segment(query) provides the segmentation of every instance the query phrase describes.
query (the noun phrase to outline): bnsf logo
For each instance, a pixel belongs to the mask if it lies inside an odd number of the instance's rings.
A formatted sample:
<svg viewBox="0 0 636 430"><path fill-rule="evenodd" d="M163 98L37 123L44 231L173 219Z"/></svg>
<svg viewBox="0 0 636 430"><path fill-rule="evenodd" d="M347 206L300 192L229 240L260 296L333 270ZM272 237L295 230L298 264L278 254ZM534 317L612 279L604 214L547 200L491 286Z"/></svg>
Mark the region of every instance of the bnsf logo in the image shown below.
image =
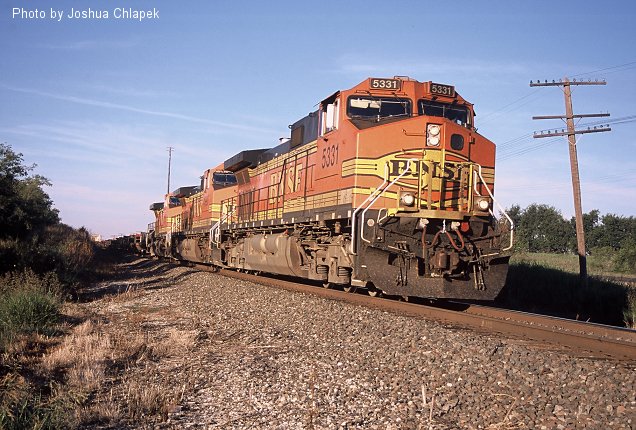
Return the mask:
<svg viewBox="0 0 636 430"><path fill-rule="evenodd" d="M448 165L444 166L443 173L442 171L441 162L433 162L428 164L423 161L420 161L415 164L415 169L412 162L410 168L411 173L406 175L415 178L419 177L421 170L422 172L422 176L431 175L434 177L450 180L458 179L459 173L461 169L461 166L452 166ZM407 167L408 163L408 160L389 160L390 166L389 177L396 177L402 174Z"/></svg>

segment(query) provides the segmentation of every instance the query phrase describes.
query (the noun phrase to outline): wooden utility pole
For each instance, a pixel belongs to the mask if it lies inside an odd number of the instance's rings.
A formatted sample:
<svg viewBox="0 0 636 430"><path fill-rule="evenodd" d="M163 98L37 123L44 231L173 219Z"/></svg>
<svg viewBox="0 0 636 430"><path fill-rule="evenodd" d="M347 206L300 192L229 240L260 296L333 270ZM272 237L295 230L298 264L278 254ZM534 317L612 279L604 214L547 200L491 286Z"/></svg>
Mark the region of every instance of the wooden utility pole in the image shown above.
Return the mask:
<svg viewBox="0 0 636 430"><path fill-rule="evenodd" d="M170 146L166 148L169 153L168 173L167 190L167 194L171 193L170 192L170 186L171 166L171 155L174 148Z"/></svg>
<svg viewBox="0 0 636 430"><path fill-rule="evenodd" d="M603 114L592 114L574 115L573 112L571 96L571 85L606 85L606 81L570 81L567 77L562 80L549 82L545 81L530 82L530 87L539 86L558 86L563 87L565 100L566 116L534 116L532 120L545 119L558 119L565 120L567 125L567 130L557 130L537 133L535 132L533 138L540 138L562 136L568 136L571 173L575 212L577 244L579 260L581 287L587 286L586 252L580 184L576 145L576 134L603 132L612 131L608 126L589 127L585 130L575 130L574 118L605 117L611 116L609 113Z"/></svg>

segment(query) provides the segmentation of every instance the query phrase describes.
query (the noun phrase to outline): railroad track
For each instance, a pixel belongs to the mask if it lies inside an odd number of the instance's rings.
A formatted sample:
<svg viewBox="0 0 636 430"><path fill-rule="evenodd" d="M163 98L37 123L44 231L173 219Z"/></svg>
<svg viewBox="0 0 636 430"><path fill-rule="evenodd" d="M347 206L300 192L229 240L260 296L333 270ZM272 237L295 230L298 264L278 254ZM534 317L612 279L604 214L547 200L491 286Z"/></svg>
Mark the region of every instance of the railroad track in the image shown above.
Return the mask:
<svg viewBox="0 0 636 430"><path fill-rule="evenodd" d="M636 330L522 312L458 302L450 302L445 306L399 301L359 294L353 294L334 289L328 289L275 278L225 270L219 270L220 275L293 291L378 309L404 315L435 320L445 324L476 330L490 334L495 333L509 338L518 339L575 355L596 358L617 360L636 365ZM210 266L195 265L196 268L211 271Z"/></svg>

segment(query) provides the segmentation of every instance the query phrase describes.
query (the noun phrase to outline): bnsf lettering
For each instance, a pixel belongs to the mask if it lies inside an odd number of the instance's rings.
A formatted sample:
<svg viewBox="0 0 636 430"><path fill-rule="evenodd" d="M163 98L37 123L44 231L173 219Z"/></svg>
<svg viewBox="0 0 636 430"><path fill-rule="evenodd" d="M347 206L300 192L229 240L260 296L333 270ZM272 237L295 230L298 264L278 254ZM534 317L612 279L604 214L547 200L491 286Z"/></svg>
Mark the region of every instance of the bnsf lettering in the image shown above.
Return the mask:
<svg viewBox="0 0 636 430"><path fill-rule="evenodd" d="M419 176L421 170L424 175L430 174L434 177L442 177L439 173L441 168L441 163L437 162L432 162L433 171L431 174L429 165L424 162L420 162L415 165L415 169L411 168L410 176L415 178ZM407 166L408 162L405 160L390 160L390 168L389 177L396 177L403 173ZM444 169L443 178L449 180L455 179L455 172L447 166Z"/></svg>
<svg viewBox="0 0 636 430"><path fill-rule="evenodd" d="M290 169L287 175L287 180L288 192L292 193L300 190L300 185L302 168L303 168L302 164L297 164L294 169Z"/></svg>
<svg viewBox="0 0 636 430"><path fill-rule="evenodd" d="M271 174L270 179L269 195L270 199L273 197L279 197L283 195L284 187L285 183L287 186L286 192L292 193L300 190L301 180L301 176L303 168L303 164L299 164L294 167L286 169L284 176L284 181L281 181L281 172L276 172Z"/></svg>

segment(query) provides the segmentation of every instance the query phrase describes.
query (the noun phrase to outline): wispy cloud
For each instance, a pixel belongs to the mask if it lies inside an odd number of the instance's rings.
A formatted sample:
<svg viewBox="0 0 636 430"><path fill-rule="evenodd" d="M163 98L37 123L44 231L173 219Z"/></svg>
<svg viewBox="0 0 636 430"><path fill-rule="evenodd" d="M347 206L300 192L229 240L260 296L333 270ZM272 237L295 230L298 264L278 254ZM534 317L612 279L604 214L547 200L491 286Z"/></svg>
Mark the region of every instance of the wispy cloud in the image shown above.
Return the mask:
<svg viewBox="0 0 636 430"><path fill-rule="evenodd" d="M392 75L397 72L413 76L420 75L424 70L429 75L455 75L459 74L466 75L475 75L510 74L526 76L530 68L524 64L507 62L500 63L496 62L461 58L438 58L434 61L418 61L386 58L382 59L374 58L370 60L355 54L347 54L339 57L336 61L336 66L334 70L338 73L351 74L358 76L362 74L376 74L384 76Z"/></svg>
<svg viewBox="0 0 636 430"><path fill-rule="evenodd" d="M46 49L59 50L71 50L75 51L80 50L111 49L127 49L139 46L141 43L141 39L129 38L131 39L111 40L88 40L74 41L62 44L54 44L48 43L40 44L39 46Z"/></svg>
<svg viewBox="0 0 636 430"><path fill-rule="evenodd" d="M78 82L74 82L73 86L77 89L88 91L93 93L97 93L118 96L150 98L166 98L168 97L173 98L179 96L179 94L175 92L171 92L162 90L135 88L131 86L112 86L96 83Z"/></svg>
<svg viewBox="0 0 636 430"><path fill-rule="evenodd" d="M53 93L27 88L16 87L0 83L0 87L11 91L41 96L78 104L125 111L158 117L162 117L208 125L221 128L259 133L275 133L275 130L267 129L240 124L223 122L172 112L147 109L121 104L67 95Z"/></svg>

